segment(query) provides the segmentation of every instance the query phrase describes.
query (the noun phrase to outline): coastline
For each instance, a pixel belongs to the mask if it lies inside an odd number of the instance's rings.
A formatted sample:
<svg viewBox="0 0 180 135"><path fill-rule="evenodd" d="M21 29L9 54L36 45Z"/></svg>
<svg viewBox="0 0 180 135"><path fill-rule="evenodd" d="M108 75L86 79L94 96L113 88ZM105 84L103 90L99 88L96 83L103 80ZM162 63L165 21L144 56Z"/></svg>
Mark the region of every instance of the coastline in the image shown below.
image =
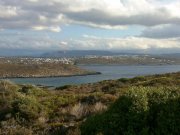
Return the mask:
<svg viewBox="0 0 180 135"><path fill-rule="evenodd" d="M99 75L103 73L100 72L91 72L87 73L77 74L72 75L74 74L70 75L51 75L37 76L33 75L35 76L30 75L32 76L15 76L11 77L13 76L7 77L0 77L0 79L7 79L22 78L51 78L66 77L81 76L95 75Z"/></svg>
<svg viewBox="0 0 180 135"><path fill-rule="evenodd" d="M172 63L160 63L154 64L156 63L152 64L123 64L119 63L115 64L113 63L103 64L99 63L101 64L95 63L88 64L84 63L86 64L78 64L75 66L159 66L174 65L180 65L180 63L170 64Z"/></svg>

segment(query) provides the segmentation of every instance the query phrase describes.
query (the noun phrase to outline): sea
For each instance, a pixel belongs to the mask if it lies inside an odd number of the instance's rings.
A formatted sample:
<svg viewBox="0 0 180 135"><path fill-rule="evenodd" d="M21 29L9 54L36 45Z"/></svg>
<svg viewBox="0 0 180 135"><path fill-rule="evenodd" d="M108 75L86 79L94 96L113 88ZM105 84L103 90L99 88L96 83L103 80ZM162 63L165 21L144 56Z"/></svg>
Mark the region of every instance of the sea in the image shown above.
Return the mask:
<svg viewBox="0 0 180 135"><path fill-rule="evenodd" d="M64 77L60 77L40 78L19 78L7 79L9 80L16 83L21 84L27 84L40 85L53 87L57 87L67 85L73 85L91 83L98 82L103 80L107 80L123 78L132 78L137 76L141 76L150 75L167 73L176 72L180 71L180 65L156 65L152 66L146 65L134 65L130 66L114 65L79 65L79 67L85 69L93 71L101 72L101 74L95 75L78 76Z"/></svg>

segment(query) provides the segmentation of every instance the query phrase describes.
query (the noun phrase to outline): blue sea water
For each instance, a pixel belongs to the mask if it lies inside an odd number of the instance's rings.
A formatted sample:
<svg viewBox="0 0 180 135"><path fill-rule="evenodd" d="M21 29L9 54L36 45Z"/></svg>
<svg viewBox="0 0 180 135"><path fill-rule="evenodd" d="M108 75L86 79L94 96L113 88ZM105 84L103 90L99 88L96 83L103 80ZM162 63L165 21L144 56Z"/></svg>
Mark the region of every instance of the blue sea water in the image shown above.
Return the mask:
<svg viewBox="0 0 180 135"><path fill-rule="evenodd" d="M37 85L54 86L54 87L66 85L82 84L87 83L91 83L100 81L105 80L115 79L124 78L131 78L136 76L149 75L167 73L180 71L180 65L165 65L147 66L143 66L135 65L131 66L111 65L84 65L79 67L94 71L100 72L103 74L97 75L78 76L66 77L62 77L42 78L18 78L8 79L16 83L21 84L33 84Z"/></svg>

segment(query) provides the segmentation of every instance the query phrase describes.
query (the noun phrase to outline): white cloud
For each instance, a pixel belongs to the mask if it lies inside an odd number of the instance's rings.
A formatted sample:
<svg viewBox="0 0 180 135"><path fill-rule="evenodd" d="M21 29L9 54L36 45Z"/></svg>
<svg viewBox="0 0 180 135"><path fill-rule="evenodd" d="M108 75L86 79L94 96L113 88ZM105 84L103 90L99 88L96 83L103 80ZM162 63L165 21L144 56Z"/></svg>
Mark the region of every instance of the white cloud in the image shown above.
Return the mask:
<svg viewBox="0 0 180 135"><path fill-rule="evenodd" d="M161 39L157 39L141 37L134 37L134 36L122 38L105 38L99 37L92 35L86 35L88 34L83 35L80 39L72 39L62 40L48 36L49 35L39 35L33 34L31 35L19 33L15 34L18 36L14 37L15 33L13 34L12 32L12 35L1 35L0 38L0 48L1 50L6 49L22 49L29 50L27 49L36 50L46 51L61 50L72 50L76 49L87 50L117 50L121 51L132 50L147 50L160 49L158 50L165 49L173 49L176 51L180 50L180 38L176 37L176 38Z"/></svg>
<svg viewBox="0 0 180 135"><path fill-rule="evenodd" d="M63 41L59 43L61 43L61 45L68 45L68 43Z"/></svg>
<svg viewBox="0 0 180 135"><path fill-rule="evenodd" d="M84 25L90 27L108 29L125 29L132 25L139 25L146 28L139 37L113 38L103 38L89 35L85 35L79 39L71 39L64 41L59 40L56 38L28 36L28 34L23 36L15 37L13 34L10 38L6 35L0 37L0 48L19 48L43 50L76 49L92 49L131 50L146 50L155 48L159 49L168 48L166 49L175 48L180 48L180 4L180 0L110 0L48 0L0 0L0 31L8 29L10 30L14 29L43 31L61 32L61 25L74 24Z"/></svg>
<svg viewBox="0 0 180 135"><path fill-rule="evenodd" d="M110 29L121 29L130 25L154 26L158 25L169 24L180 24L180 1L174 0L168 3L162 2L155 0L103 0L99 1L95 0L53 0L49 1L39 0L0 0L0 7L1 11L0 16L1 17L0 24L0 28L3 29L21 28L26 29L33 28L39 26L46 28L51 28L55 31L60 31L52 28L56 26L60 27L63 24L72 23L81 24L89 26ZM34 30L39 30L38 28Z"/></svg>
<svg viewBox="0 0 180 135"><path fill-rule="evenodd" d="M28 0L31 2L38 2L40 0Z"/></svg>
<svg viewBox="0 0 180 135"><path fill-rule="evenodd" d="M58 26L53 26L49 27L43 26L33 26L32 28L35 30L40 30L38 31L42 30L46 30L54 32L60 32L61 30L62 29Z"/></svg>
<svg viewBox="0 0 180 135"><path fill-rule="evenodd" d="M12 17L17 16L17 8L16 7L8 6L4 6L0 5L0 12L1 10L0 14L0 18L8 18Z"/></svg>
<svg viewBox="0 0 180 135"><path fill-rule="evenodd" d="M38 35L34 34L30 35L29 34L25 35L24 34L12 33L14 34L3 35L0 36L0 50L7 49L12 49L10 50L16 49L20 49L29 50L27 49L34 50L43 50L47 51L56 50L61 50L65 46L68 44L64 41L58 40L56 40L52 38L47 35Z"/></svg>
<svg viewBox="0 0 180 135"><path fill-rule="evenodd" d="M80 40L73 40L68 44L70 44L73 46L69 49L74 49L73 47L76 46L74 47L85 49L94 49L94 48L102 50L102 49L119 50L141 50L154 49L158 49L179 48L180 50L180 45L179 38L161 39L154 39L142 37L135 37L117 38L102 38L90 35L83 35L84 38Z"/></svg>

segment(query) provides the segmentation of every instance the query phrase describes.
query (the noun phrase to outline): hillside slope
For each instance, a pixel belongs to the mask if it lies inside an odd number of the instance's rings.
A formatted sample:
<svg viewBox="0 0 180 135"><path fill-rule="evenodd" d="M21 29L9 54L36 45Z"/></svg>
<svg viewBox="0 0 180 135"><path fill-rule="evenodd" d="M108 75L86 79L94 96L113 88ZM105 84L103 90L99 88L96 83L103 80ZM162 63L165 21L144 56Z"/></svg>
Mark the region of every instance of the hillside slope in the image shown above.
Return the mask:
<svg viewBox="0 0 180 135"><path fill-rule="evenodd" d="M40 135L44 134L53 135L62 134L62 135L101 134L107 135L108 134L145 134L149 135L156 134L164 134L164 132L174 135L179 132L178 122L179 124L180 82L180 72L176 73L172 73L160 75L146 76L137 77L130 79L123 78L118 80L110 80L91 84L75 85L68 85L57 88L53 90L47 90L44 88L40 88L36 86L26 85L20 85L14 84L8 81L0 81L0 134L4 135L8 134L17 135L15 134L25 135L32 135L36 134Z"/></svg>
<svg viewBox="0 0 180 135"><path fill-rule="evenodd" d="M0 58L0 78L9 78L28 77L51 77L66 76L83 75L94 74L98 74L95 72L93 72L81 69L78 67L72 64L70 60L58 59L51 59L33 58Z"/></svg>

